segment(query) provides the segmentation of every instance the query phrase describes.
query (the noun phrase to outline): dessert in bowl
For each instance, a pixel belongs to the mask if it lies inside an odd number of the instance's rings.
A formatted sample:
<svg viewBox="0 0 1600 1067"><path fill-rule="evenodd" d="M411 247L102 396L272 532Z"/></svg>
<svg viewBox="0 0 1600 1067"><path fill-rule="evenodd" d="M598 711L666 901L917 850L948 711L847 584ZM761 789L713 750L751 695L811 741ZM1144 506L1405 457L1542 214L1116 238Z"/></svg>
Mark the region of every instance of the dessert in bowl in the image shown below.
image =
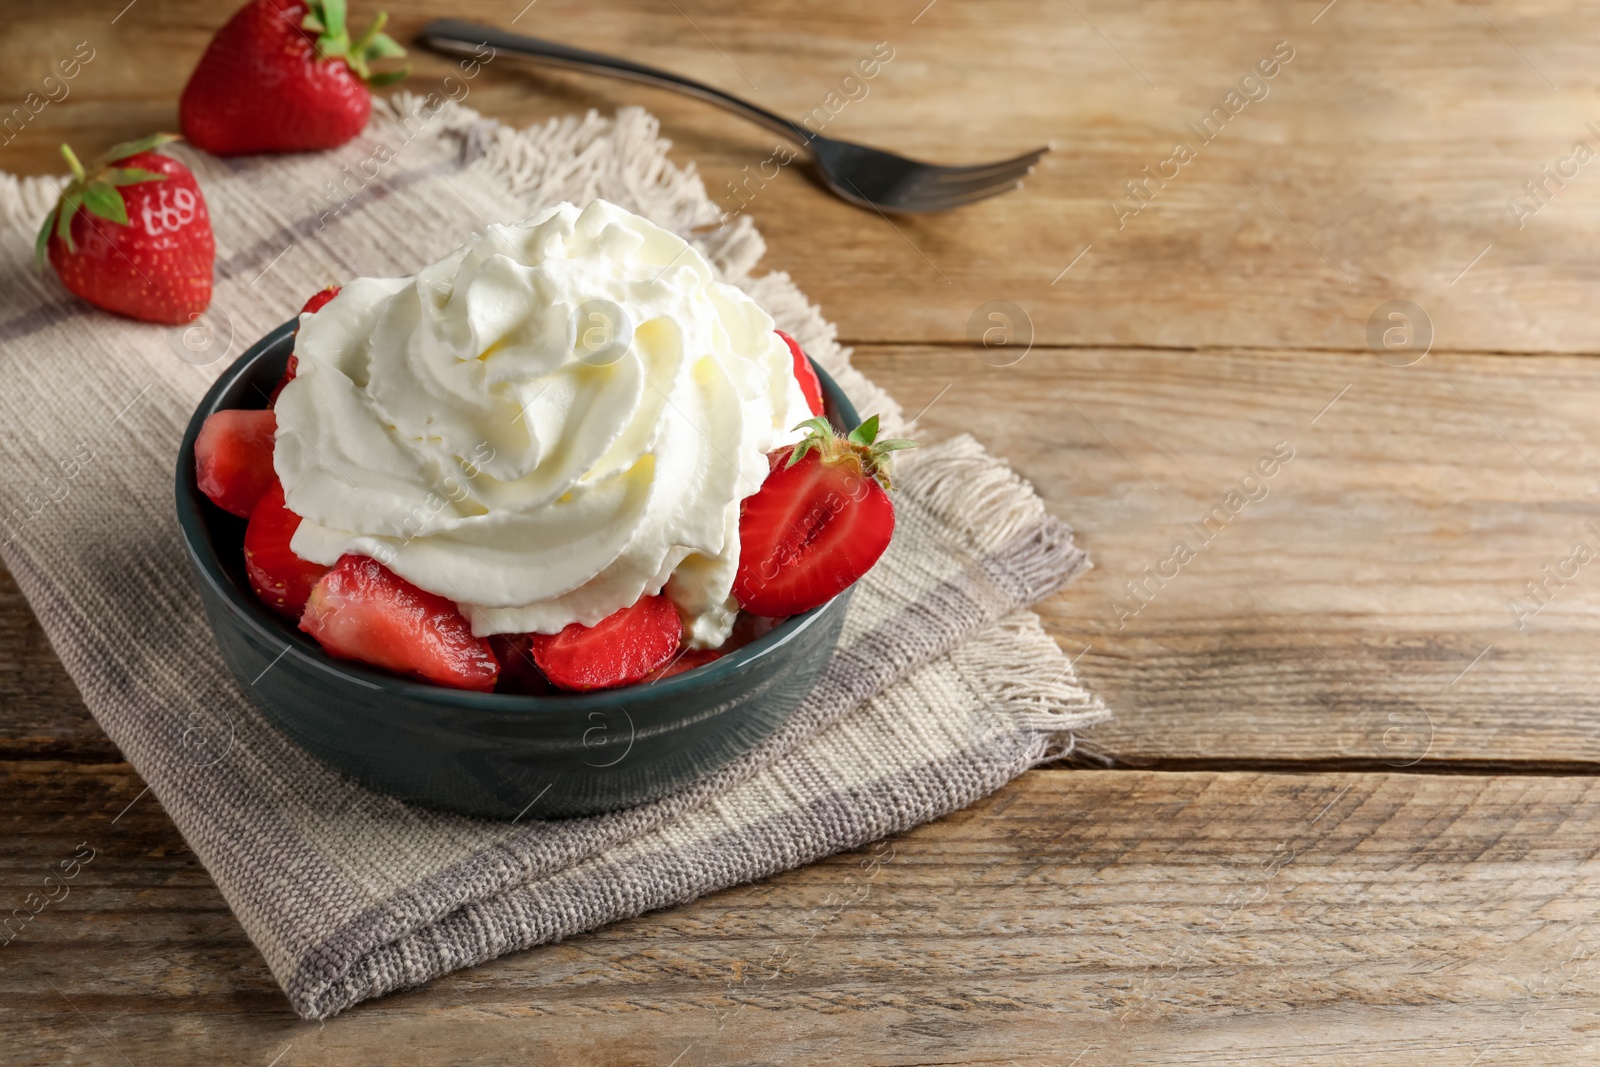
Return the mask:
<svg viewBox="0 0 1600 1067"><path fill-rule="evenodd" d="M195 413L178 457L179 522L219 647L243 691L279 728L329 765L404 799L475 814L510 818L588 814L654 800L728 764L784 724L822 675L839 633L852 582L878 558L893 523L883 453L903 442L874 442L876 419L861 426L847 399L743 292L717 282L693 247L624 210L598 201L581 210L564 204L517 226L495 226L410 278L353 280L261 340L220 376Z"/></svg>

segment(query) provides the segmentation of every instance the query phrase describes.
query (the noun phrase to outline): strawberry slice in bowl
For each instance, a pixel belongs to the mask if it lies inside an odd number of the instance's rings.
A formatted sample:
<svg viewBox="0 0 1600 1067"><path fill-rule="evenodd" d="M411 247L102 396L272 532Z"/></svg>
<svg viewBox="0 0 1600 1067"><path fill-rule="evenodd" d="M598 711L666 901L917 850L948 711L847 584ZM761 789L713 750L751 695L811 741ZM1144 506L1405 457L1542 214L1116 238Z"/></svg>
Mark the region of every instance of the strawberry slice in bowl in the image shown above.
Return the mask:
<svg viewBox="0 0 1600 1067"><path fill-rule="evenodd" d="M486 638L474 637L469 624L452 601L414 586L369 556L345 555L311 589L298 628L314 637L327 653L415 677L446 687L487 692L493 691L500 667Z"/></svg>
<svg viewBox="0 0 1600 1067"><path fill-rule="evenodd" d="M878 438L879 419L875 415L847 435L839 435L825 418L808 419L806 438L774 456L771 471L758 492L744 501L740 521L741 554L732 592L743 609L759 616L792 616L820 607L864 576L888 547L894 527L894 509L889 497L888 453L913 446L911 441Z"/></svg>
<svg viewBox="0 0 1600 1067"><path fill-rule="evenodd" d="M340 293L342 286L330 285L309 298L303 306L300 313L302 317L316 313ZM274 406L280 393L296 375L299 361L292 353L288 359L286 370L269 396L267 405L269 408Z"/></svg>
<svg viewBox="0 0 1600 1067"><path fill-rule="evenodd" d="M242 696L271 725L323 763L387 794L435 808L511 821L596 814L659 799L731 763L780 728L800 708L827 668L854 591L849 587L821 606L781 620L742 614L728 643L715 650L688 649L676 618L650 611L659 624L641 658L621 657L627 670L602 681L650 673L618 688L558 689L547 679L527 635L477 635L448 600L419 597L368 565L345 561L324 573L291 549L298 518L268 480L249 522L213 504L199 486L195 446L208 418L220 412L262 421L273 414L264 407L293 354L298 317L273 331L222 372L193 415L176 464L178 525L216 647L196 648L197 663L221 662L232 679L217 679L218 690ZM859 421L849 402L825 374L818 376L831 425L842 431ZM301 589L308 597L299 617L289 617ZM603 658L618 651L601 642ZM562 669L546 655L552 674Z"/></svg>
<svg viewBox="0 0 1600 1067"><path fill-rule="evenodd" d="M195 447L195 468L198 487L217 507L242 518L248 518L276 480L273 464L276 418L271 410L233 410L218 411L206 419L197 436Z"/></svg>
<svg viewBox="0 0 1600 1067"><path fill-rule="evenodd" d="M275 481L251 513L243 541L244 563L252 590L264 605L288 619L299 620L314 586L330 568L301 559L292 551L291 541L302 519L288 508L281 485Z"/></svg>
<svg viewBox="0 0 1600 1067"><path fill-rule="evenodd" d="M794 373L813 416L822 416L824 412L824 404L821 385L817 370L794 337L781 330L776 330L777 335L785 342L792 356Z"/></svg>
<svg viewBox="0 0 1600 1067"><path fill-rule="evenodd" d="M531 653L538 668L555 687L566 690L581 691L616 688L635 684L666 665L678 651L683 637L683 624L671 602L661 595L646 596L589 627L574 622L556 634L531 636Z"/></svg>

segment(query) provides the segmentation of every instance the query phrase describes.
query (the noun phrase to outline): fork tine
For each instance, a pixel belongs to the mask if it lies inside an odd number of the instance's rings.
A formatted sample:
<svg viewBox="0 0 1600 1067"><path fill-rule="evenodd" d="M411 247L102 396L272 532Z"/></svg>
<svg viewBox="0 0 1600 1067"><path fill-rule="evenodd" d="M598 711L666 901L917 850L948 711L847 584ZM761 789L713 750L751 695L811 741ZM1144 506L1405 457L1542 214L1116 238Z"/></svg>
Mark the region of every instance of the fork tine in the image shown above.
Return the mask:
<svg viewBox="0 0 1600 1067"><path fill-rule="evenodd" d="M955 206L1008 190L1033 170L1037 154L1030 153L984 172L954 178L936 171L925 172L900 191L903 203L919 205L909 210L935 210L921 205L948 204Z"/></svg>
<svg viewBox="0 0 1600 1067"><path fill-rule="evenodd" d="M1044 147L1004 161L966 166L944 166L930 167L926 176L929 180L941 183L961 183L964 179L988 176L1008 172L1022 173L1033 166L1050 148Z"/></svg>
<svg viewBox="0 0 1600 1067"><path fill-rule="evenodd" d="M1012 183L1028 175L1034 168L1030 165L1016 165L1009 169L955 180L942 180L936 175L923 175L906 187L905 194L913 197L941 199L948 197L960 196L986 188Z"/></svg>
<svg viewBox="0 0 1600 1067"><path fill-rule="evenodd" d="M946 211L1021 188L1022 184L1018 179L982 187L951 195L909 195L891 209L900 213L920 214Z"/></svg>
<svg viewBox="0 0 1600 1067"><path fill-rule="evenodd" d="M1014 189L1020 186L1020 179L1032 170L1031 166L1016 166L1010 170L983 176L971 177L959 183L950 182L940 183L924 177L901 191L901 206L903 210L922 212L958 206Z"/></svg>
<svg viewBox="0 0 1600 1067"><path fill-rule="evenodd" d="M1011 159L985 164L951 167L930 164L848 142L835 142L819 137L813 140L812 156L823 182L844 199L883 211L911 213L930 213L956 207L1014 189L1051 146L1024 153Z"/></svg>

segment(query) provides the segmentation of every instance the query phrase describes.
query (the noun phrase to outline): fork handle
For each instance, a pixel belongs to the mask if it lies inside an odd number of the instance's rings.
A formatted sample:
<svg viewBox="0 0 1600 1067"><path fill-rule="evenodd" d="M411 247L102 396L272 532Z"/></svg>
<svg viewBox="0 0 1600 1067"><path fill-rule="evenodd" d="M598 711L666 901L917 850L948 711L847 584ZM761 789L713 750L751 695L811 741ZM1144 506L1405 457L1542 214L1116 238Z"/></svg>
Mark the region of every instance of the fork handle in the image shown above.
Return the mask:
<svg viewBox="0 0 1600 1067"><path fill-rule="evenodd" d="M806 147L815 136L805 128L765 109L695 80L639 63L487 26L454 19L440 19L427 24L419 34L418 42L439 52L482 59L480 48L486 45L498 52L504 52L568 69L604 73L685 93L728 109Z"/></svg>

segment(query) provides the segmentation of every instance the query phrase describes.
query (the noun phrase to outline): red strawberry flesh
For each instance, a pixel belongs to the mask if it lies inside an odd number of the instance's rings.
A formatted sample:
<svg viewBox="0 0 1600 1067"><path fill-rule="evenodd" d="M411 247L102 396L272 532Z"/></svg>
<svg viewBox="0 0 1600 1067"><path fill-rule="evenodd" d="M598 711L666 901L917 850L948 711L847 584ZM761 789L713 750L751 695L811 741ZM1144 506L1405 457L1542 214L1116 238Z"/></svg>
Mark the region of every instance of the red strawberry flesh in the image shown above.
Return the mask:
<svg viewBox="0 0 1600 1067"><path fill-rule="evenodd" d="M722 645L714 649L688 649L683 651L651 675L646 681L650 683L704 666L747 645L770 632L785 620L781 618L756 616L740 611L728 637Z"/></svg>
<svg viewBox="0 0 1600 1067"><path fill-rule="evenodd" d="M888 496L888 453L915 445L902 439L878 439L879 419L873 415L845 437L838 436L825 418L806 420L807 435L799 443L770 456L769 473L759 490L741 504L740 556L732 592L744 610L754 615L778 617L801 613L824 604L868 572L889 545L894 526L894 510Z"/></svg>
<svg viewBox="0 0 1600 1067"><path fill-rule="evenodd" d="M273 455L276 418L272 411L231 409L217 412L208 417L197 436L195 447L197 483L202 492L216 505L242 518L248 518L276 480L273 464Z"/></svg>
<svg viewBox="0 0 1600 1067"><path fill-rule="evenodd" d="M487 639L473 636L469 623L451 600L418 588L368 556L344 555L313 587L300 622L300 629L316 638L327 653L448 687L488 692L494 688L500 668Z"/></svg>
<svg viewBox="0 0 1600 1067"><path fill-rule="evenodd" d="M531 650L535 663L550 682L560 689L579 691L610 688L634 684L671 660L682 642L683 628L675 606L663 596L644 596L632 606L617 611L590 628L574 622L555 635L532 634Z"/></svg>
<svg viewBox="0 0 1600 1067"><path fill-rule="evenodd" d="M331 285L316 293L306 301L301 310L300 314L314 314L340 293L342 287L337 285Z"/></svg>
<svg viewBox="0 0 1600 1067"><path fill-rule="evenodd" d="M827 463L814 451L791 467L780 466L770 474L760 490L744 502L740 523L741 553L733 594L745 610L756 614L773 616L798 614L826 603L867 572L887 548L894 526L893 506L881 485L849 463Z"/></svg>
<svg viewBox="0 0 1600 1067"><path fill-rule="evenodd" d="M275 481L251 513L243 542L246 572L254 594L271 610L288 618L299 619L314 585L330 568L301 559L292 552L290 542L301 521L300 517L287 508L282 485Z"/></svg>
<svg viewBox="0 0 1600 1067"><path fill-rule="evenodd" d="M329 286L310 297L301 309L300 315L314 314L341 292L341 286ZM278 396L286 385L296 377L298 365L297 355L291 354L287 362L285 373L274 388L268 400L268 407L274 406Z"/></svg>
<svg viewBox="0 0 1600 1067"><path fill-rule="evenodd" d="M652 674L649 680L653 682L678 675L715 661L732 649L719 648L717 649L693 649L684 651Z"/></svg>
<svg viewBox="0 0 1600 1067"><path fill-rule="evenodd" d="M795 339L784 331L776 330L777 335L787 344L792 356L794 372L812 414L817 417L823 414L824 406L820 381L815 369Z"/></svg>

